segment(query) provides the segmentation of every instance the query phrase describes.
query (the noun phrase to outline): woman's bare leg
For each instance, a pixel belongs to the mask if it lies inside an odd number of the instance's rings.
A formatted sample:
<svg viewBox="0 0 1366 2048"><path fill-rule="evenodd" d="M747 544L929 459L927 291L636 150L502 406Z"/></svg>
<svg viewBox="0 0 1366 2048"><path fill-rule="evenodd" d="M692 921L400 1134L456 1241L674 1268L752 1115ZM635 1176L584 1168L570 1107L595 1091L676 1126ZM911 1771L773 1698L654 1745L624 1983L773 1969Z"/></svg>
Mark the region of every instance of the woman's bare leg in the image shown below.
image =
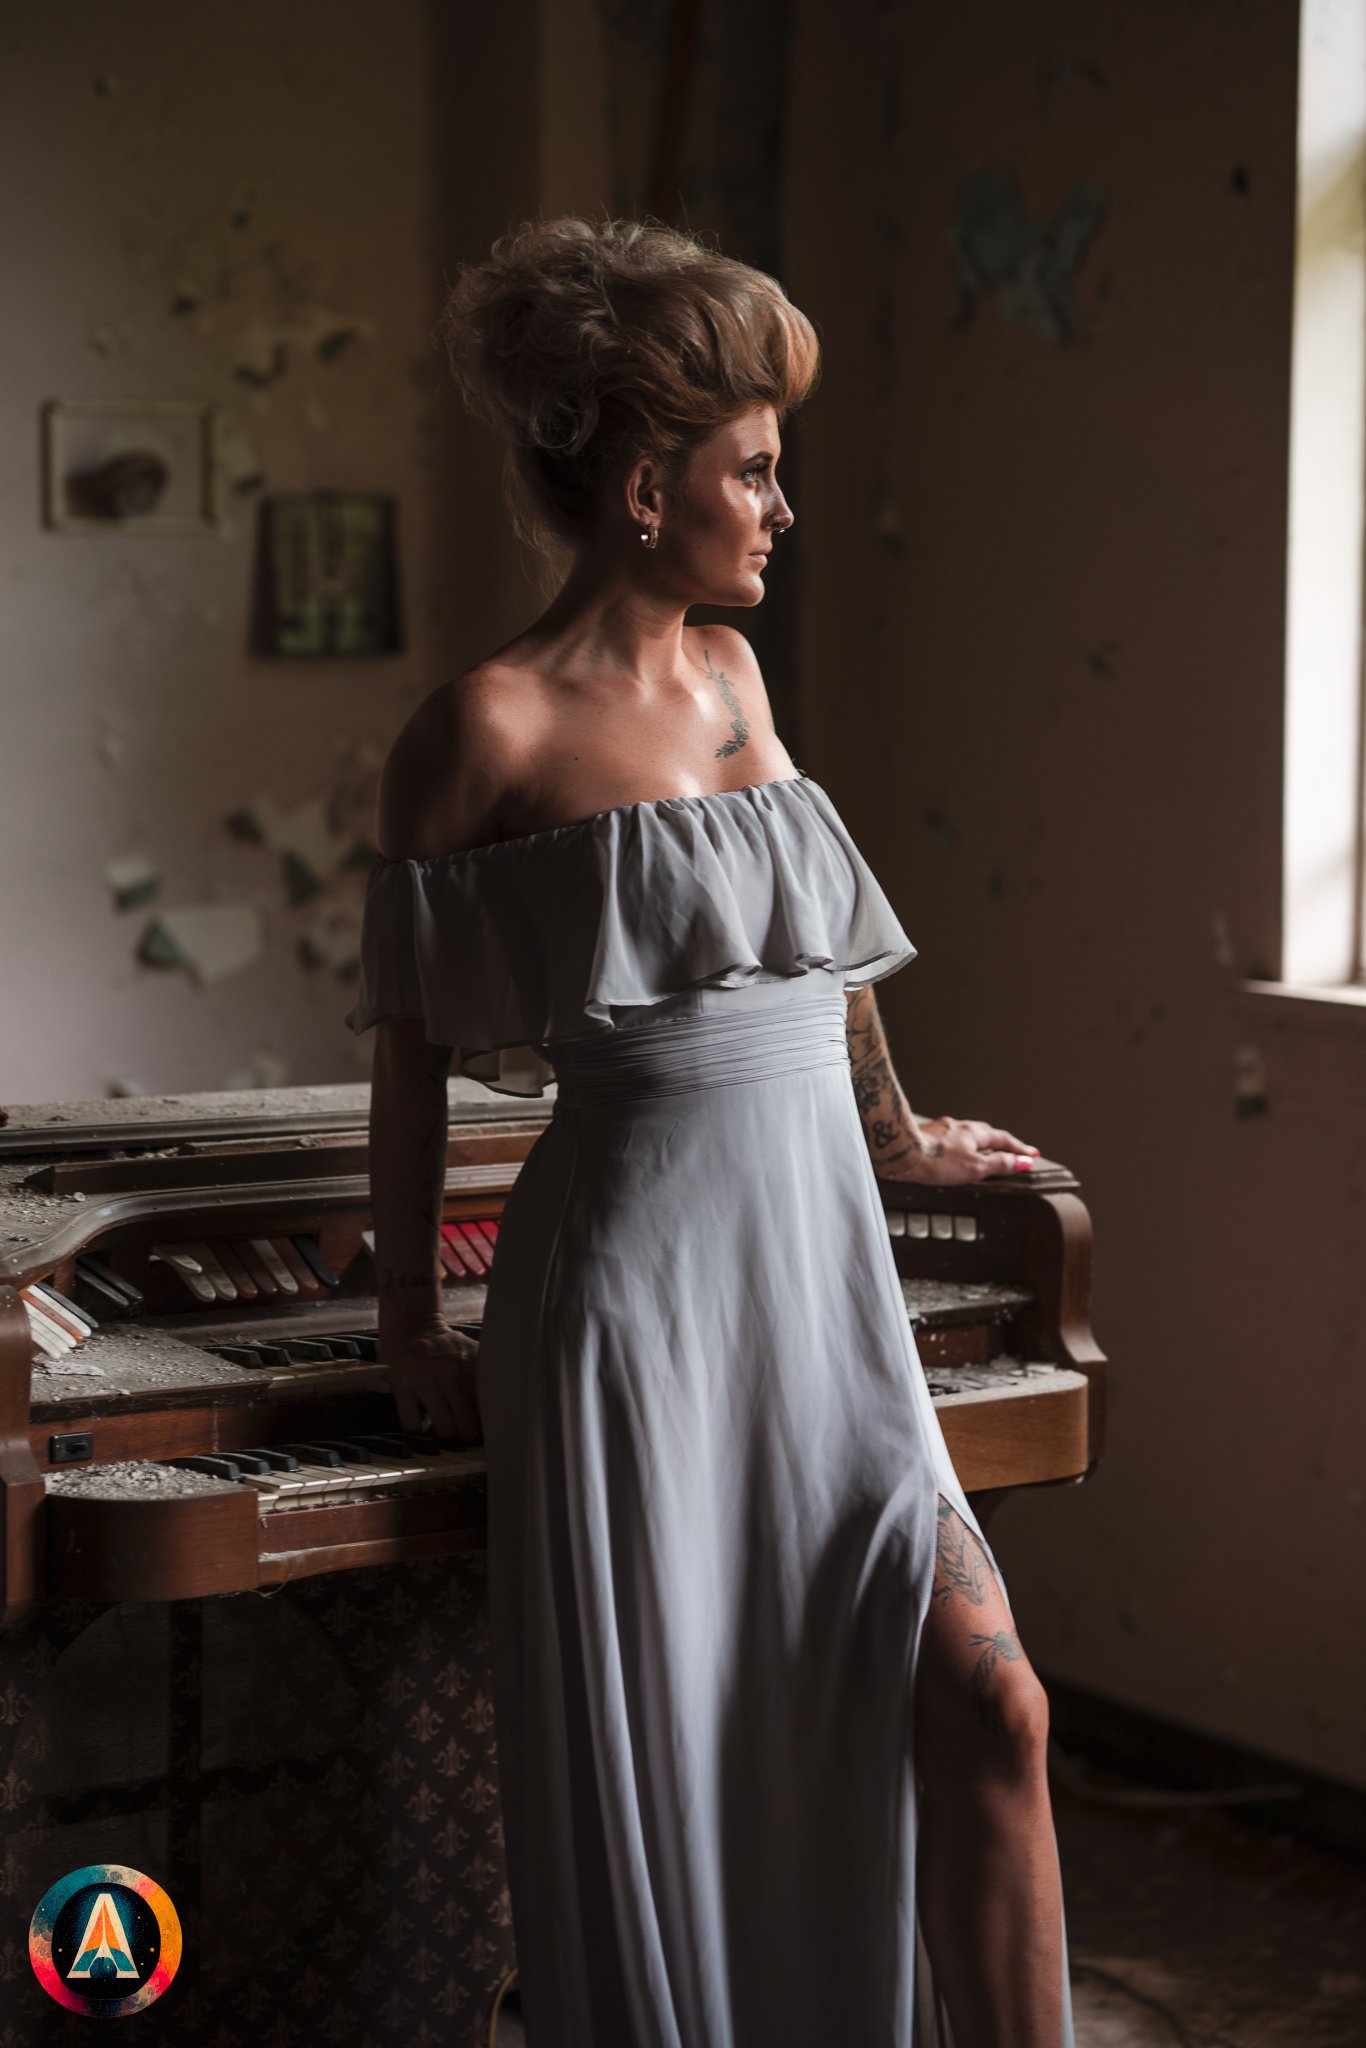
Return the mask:
<svg viewBox="0 0 1366 2048"><path fill-rule="evenodd" d="M1046 1771L1047 1701L1021 1647L1007 1606L979 1541L947 1501L940 1496L935 1584L921 1642L914 1725L919 1784L919 1913L922 1932L958 2048L1059 2048L1062 2041L1062 1902Z"/></svg>

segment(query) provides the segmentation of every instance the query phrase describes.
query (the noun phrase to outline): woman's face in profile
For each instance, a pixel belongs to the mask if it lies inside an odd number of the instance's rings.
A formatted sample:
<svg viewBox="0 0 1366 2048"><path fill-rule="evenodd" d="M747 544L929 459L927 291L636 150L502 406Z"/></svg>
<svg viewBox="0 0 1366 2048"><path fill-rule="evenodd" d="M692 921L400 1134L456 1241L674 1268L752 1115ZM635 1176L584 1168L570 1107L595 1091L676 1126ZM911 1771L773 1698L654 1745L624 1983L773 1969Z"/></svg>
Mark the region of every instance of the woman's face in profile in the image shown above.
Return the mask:
<svg viewBox="0 0 1366 2048"><path fill-rule="evenodd" d="M793 517L775 477L782 444L773 407L762 405L725 424L695 450L680 483L667 496L661 518L657 566L667 579L686 585L688 602L743 606L762 602L765 561L774 541L775 527L788 525Z"/></svg>

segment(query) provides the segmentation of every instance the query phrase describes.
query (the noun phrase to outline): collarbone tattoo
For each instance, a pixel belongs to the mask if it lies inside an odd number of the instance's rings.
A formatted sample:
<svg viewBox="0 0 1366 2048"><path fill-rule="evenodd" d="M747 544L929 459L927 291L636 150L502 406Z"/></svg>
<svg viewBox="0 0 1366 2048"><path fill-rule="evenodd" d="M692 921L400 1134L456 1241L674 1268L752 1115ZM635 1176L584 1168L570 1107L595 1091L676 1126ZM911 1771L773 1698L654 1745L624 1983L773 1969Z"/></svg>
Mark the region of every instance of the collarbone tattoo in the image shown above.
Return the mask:
<svg viewBox="0 0 1366 2048"><path fill-rule="evenodd" d="M724 758L734 755L748 743L749 733L748 723L730 680L722 669L714 668L709 652L703 650L707 676L716 686L731 717L732 738L714 751L714 758Z"/></svg>

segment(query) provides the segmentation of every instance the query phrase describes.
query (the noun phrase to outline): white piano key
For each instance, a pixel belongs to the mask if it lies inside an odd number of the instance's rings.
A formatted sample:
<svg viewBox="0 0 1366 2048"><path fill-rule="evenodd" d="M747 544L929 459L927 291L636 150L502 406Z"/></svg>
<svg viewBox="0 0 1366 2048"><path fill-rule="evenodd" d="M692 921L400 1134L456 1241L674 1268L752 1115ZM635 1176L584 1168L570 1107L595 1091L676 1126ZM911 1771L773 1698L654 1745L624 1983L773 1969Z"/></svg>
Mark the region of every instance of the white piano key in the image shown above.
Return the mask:
<svg viewBox="0 0 1366 2048"><path fill-rule="evenodd" d="M36 1282L32 1288L20 1289L27 1299L33 1299L34 1304L79 1344L91 1335L96 1325L88 1318L64 1301L57 1300L46 1286Z"/></svg>
<svg viewBox="0 0 1366 2048"><path fill-rule="evenodd" d="M63 1353L76 1348L79 1341L60 1316L55 1313L42 1295L35 1289L25 1287L20 1290L28 1315L31 1328L40 1327L51 1340L60 1344Z"/></svg>
<svg viewBox="0 0 1366 2048"><path fill-rule="evenodd" d="M310 1490L312 1483L302 1472L294 1473L272 1472L264 1474L258 1474L242 1471L241 1482L256 1489L264 1496L263 1505L268 1507L276 1499L287 1499L294 1501L304 1498Z"/></svg>
<svg viewBox="0 0 1366 2048"><path fill-rule="evenodd" d="M296 1296L299 1291L298 1282L285 1264L273 1243L268 1238L252 1237L248 1241L282 1292Z"/></svg>
<svg viewBox="0 0 1366 2048"><path fill-rule="evenodd" d="M978 1239L978 1222L975 1216L958 1216L953 1219L955 1240L972 1243Z"/></svg>
<svg viewBox="0 0 1366 2048"><path fill-rule="evenodd" d="M195 1298L204 1303L213 1303L218 1299L215 1289L204 1273L197 1258L182 1251L179 1246L155 1245L149 1256L151 1261L160 1261L169 1265L177 1274Z"/></svg>
<svg viewBox="0 0 1366 2048"><path fill-rule="evenodd" d="M894 1210L886 1212L886 1220L889 1233L892 1237L905 1237L906 1233L907 1220L905 1211Z"/></svg>
<svg viewBox="0 0 1366 2048"><path fill-rule="evenodd" d="M930 1216L923 1212L908 1212L907 1219L907 1236L917 1239L927 1239L930 1234Z"/></svg>
<svg viewBox="0 0 1366 2048"><path fill-rule="evenodd" d="M202 1270L219 1300L235 1301L240 1298L237 1288L217 1256L205 1241L189 1241L181 1249L199 1261Z"/></svg>
<svg viewBox="0 0 1366 2048"><path fill-rule="evenodd" d="M935 1213L931 1218L931 1233L933 1238L937 1240L946 1240L952 1238L954 1233L954 1220L950 1215Z"/></svg>
<svg viewBox="0 0 1366 2048"><path fill-rule="evenodd" d="M77 1348L76 1344L29 1301L25 1300L25 1306L34 1343L44 1356L54 1359L64 1358Z"/></svg>

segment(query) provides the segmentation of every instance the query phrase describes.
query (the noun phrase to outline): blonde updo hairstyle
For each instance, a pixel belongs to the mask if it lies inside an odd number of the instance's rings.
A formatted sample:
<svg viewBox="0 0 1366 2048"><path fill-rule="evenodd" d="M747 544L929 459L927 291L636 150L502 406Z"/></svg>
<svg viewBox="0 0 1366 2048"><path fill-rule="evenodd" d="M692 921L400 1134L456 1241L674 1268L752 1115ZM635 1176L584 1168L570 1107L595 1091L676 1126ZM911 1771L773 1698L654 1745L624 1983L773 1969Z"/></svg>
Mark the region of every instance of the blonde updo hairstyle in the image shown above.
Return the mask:
<svg viewBox="0 0 1366 2048"><path fill-rule="evenodd" d="M504 488L519 534L561 574L575 543L594 521L604 486L646 455L659 461L667 481L681 474L694 448L725 422L758 405L771 404L780 421L808 396L818 376L819 347L813 328L775 279L657 221L568 218L526 222L497 240L486 260L460 267L438 324L465 405L506 442Z"/></svg>

